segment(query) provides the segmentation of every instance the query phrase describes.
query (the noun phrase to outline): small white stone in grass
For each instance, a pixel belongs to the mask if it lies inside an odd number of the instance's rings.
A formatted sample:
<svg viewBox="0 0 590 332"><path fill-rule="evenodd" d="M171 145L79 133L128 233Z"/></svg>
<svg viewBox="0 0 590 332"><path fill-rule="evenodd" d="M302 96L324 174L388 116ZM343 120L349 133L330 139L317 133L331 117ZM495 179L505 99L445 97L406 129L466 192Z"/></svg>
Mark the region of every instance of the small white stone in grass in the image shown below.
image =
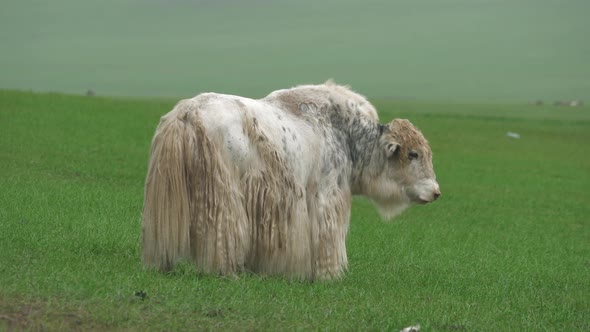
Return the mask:
<svg viewBox="0 0 590 332"><path fill-rule="evenodd" d="M520 138L520 134L513 132L508 132L507 131L506 136L513 138L518 139Z"/></svg>
<svg viewBox="0 0 590 332"><path fill-rule="evenodd" d="M419 332L420 330L420 325L418 324L417 325L406 327L399 331L401 332Z"/></svg>

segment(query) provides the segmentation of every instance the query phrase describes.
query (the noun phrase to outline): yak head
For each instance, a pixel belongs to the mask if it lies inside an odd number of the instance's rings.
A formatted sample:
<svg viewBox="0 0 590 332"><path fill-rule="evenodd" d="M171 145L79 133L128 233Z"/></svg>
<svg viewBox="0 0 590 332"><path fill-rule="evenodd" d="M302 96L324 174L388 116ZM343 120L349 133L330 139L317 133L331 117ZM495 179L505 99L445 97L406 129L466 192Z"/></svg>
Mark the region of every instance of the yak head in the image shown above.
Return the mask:
<svg viewBox="0 0 590 332"><path fill-rule="evenodd" d="M376 172L369 187L368 196L374 200L382 216L387 219L391 219L400 213L413 203L422 204L434 202L441 194L436 178L433 166L431 149L427 141L420 131L406 119L396 119L382 126L377 149L374 154L376 162Z"/></svg>

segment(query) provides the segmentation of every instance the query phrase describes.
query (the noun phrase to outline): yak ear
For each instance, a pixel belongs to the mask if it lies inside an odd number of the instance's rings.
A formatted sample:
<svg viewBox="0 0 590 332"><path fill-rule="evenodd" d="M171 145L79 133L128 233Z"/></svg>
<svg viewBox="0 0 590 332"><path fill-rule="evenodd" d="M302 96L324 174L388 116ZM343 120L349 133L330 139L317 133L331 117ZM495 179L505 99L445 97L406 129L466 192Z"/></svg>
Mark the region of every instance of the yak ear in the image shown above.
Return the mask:
<svg viewBox="0 0 590 332"><path fill-rule="evenodd" d="M386 156L389 158L391 158L398 155L400 150L401 146L400 144L394 141L388 141L385 146L386 152Z"/></svg>

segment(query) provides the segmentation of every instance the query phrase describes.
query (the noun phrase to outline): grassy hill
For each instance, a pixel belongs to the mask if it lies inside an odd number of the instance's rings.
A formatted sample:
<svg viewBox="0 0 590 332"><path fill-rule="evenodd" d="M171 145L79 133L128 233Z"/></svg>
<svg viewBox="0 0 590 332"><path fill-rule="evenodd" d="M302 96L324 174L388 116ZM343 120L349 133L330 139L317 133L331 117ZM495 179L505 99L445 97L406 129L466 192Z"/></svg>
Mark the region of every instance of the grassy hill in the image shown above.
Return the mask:
<svg viewBox="0 0 590 332"><path fill-rule="evenodd" d="M3 3L0 21L2 48L0 55L0 88L66 92L82 94L91 87L100 95L188 97L204 91L215 91L259 97L273 90L302 83L318 83L330 78L348 84L374 98L420 99L458 101L519 101L571 99L590 100L590 46L588 42L590 2L583 0L525 0L517 1L491 0L351 1L274 1L252 0L243 1L119 0L92 1L59 0L50 2L10 1Z"/></svg>
<svg viewBox="0 0 590 332"><path fill-rule="evenodd" d="M590 109L516 104L468 104L375 100L384 121L398 116L411 119L432 143L436 171L444 195L435 204L411 208L392 223L382 223L370 203L360 198L355 200L347 246L351 269L341 281L308 284L242 274L237 280L198 275L187 265L167 275L144 270L139 260L140 215L150 139L160 116L173 107L175 100L88 97L0 91L0 329L195 330L397 330L420 322L424 331L589 330L590 216L590 149ZM506 137L507 130L521 134L520 140Z"/></svg>

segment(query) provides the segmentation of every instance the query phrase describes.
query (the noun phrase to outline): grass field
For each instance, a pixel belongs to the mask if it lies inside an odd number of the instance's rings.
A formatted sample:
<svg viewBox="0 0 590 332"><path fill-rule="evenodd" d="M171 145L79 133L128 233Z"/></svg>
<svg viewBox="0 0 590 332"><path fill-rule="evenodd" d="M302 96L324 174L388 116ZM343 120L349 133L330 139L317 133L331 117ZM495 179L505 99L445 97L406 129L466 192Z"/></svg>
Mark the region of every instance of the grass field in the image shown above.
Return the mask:
<svg viewBox="0 0 590 332"><path fill-rule="evenodd" d="M65 329L197 330L396 330L419 323L425 331L575 331L590 330L590 173L590 109L516 104L458 104L375 100L383 120L405 116L419 126L431 142L437 174L444 195L433 205L414 207L393 222L384 224L366 199L355 199L347 246L351 268L341 281L309 284L242 274L237 280L195 274L190 266L182 266L169 275L143 270L140 261L140 215L149 144L159 117L173 106L176 100L156 99L99 98L0 91L0 329L60 330ZM507 131L519 132L521 139L505 137Z"/></svg>

